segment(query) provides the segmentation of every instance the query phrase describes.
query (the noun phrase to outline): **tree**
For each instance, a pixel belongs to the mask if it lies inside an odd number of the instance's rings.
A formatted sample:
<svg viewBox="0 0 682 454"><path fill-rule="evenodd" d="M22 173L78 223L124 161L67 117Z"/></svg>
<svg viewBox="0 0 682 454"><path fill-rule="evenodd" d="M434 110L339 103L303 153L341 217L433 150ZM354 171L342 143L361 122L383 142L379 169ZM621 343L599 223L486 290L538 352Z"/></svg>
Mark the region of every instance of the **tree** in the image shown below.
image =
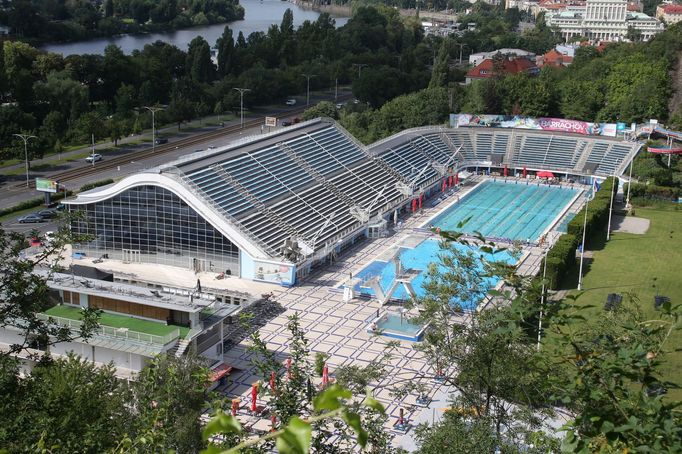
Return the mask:
<svg viewBox="0 0 682 454"><path fill-rule="evenodd" d="M680 403L661 397L668 387L677 385L661 380L660 369L666 360L666 356L674 350L670 337L674 329L679 329L680 307L665 303L660 309L660 317L652 319L643 315L637 298L630 293L620 307L604 312L596 322L587 322L580 312L590 308L577 309L575 302L581 295L568 297L551 324L554 335L549 345L551 357L556 360L557 366L569 370L569 379L555 386L558 398L571 409L575 417L568 425L562 448L569 452L681 452L682 446L679 430L682 420L677 409Z"/></svg>
<svg viewBox="0 0 682 454"><path fill-rule="evenodd" d="M335 120L339 118L338 114L338 110L332 102L328 101L322 101L317 104L305 110L302 116L303 120L308 120L320 117L326 117L331 118Z"/></svg>
<svg viewBox="0 0 682 454"><path fill-rule="evenodd" d="M447 39L442 41L438 54L434 62L431 79L429 84L429 88L443 87L447 85L449 68L449 55L447 43Z"/></svg>
<svg viewBox="0 0 682 454"><path fill-rule="evenodd" d="M199 35L190 42L187 57L187 67L189 72L188 74L194 82L205 83L212 81L215 73L215 68L212 62L211 57L210 47L207 41Z"/></svg>
<svg viewBox="0 0 682 454"><path fill-rule="evenodd" d="M177 358L173 355L158 355L141 372L131 388L133 410L135 415L134 430L137 435L136 442L147 445L150 452L173 450L177 452L198 452L206 445L201 436L200 416L206 407L212 404L215 396L208 392L209 372L200 359L192 355Z"/></svg>
<svg viewBox="0 0 682 454"><path fill-rule="evenodd" d="M0 398L2 411L0 411L0 444L11 451L15 452L57 449L64 452L105 452L113 448L124 434L131 417L124 404L127 398L127 386L115 377L113 366L96 367L92 362L71 355L67 357L54 360L48 356L43 358L27 377L21 378L17 361L0 354Z"/></svg>
<svg viewBox="0 0 682 454"><path fill-rule="evenodd" d="M223 76L227 75L231 72L232 68L231 62L234 51L234 44L233 33L229 26L225 26L223 33L217 41L218 57L218 73Z"/></svg>
<svg viewBox="0 0 682 454"><path fill-rule="evenodd" d="M72 135L74 138L82 143L89 143L93 137L96 142L99 139L106 137L107 132L105 123L100 113L93 110L82 115L76 122L72 128Z"/></svg>
<svg viewBox="0 0 682 454"><path fill-rule="evenodd" d="M16 232L8 232L0 227L0 296L0 327L13 326L17 333L7 352L1 352L0 356L18 353L30 348L45 350L48 346L56 343L69 341L75 338L88 339L97 328L99 312L91 308L83 310L83 323L79 332L73 332L67 327L60 326L52 323L40 314L57 303L50 298L47 280L55 267L65 243L84 241L85 237L73 237L65 226L61 226L55 239L35 256L27 257L23 251L27 246L27 238ZM49 270L47 276L36 273L38 267L45 267Z"/></svg>

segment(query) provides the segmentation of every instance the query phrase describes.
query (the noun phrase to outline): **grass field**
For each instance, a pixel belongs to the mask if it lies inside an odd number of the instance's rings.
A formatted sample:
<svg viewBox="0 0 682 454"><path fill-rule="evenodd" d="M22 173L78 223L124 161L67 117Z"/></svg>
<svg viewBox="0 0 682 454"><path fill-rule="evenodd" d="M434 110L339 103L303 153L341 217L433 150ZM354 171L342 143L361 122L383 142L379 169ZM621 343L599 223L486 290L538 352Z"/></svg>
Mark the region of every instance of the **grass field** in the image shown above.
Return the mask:
<svg viewBox="0 0 682 454"><path fill-rule="evenodd" d="M636 208L636 216L649 219L651 223L648 231L642 235L619 233L612 233L610 241L602 245L598 244L583 280L584 294L577 300L577 304L594 305L589 313L597 321L603 312L603 306L609 293L618 293L633 292L639 299L641 308L645 316L657 319L657 313L654 307L654 295L664 295L670 297L673 306L682 303L682 212L668 210L645 208ZM682 385L682 352L670 353L669 359L663 370L665 379ZM682 331L678 330L669 339L667 349L679 348L682 343ZM669 390L669 396L674 399L682 400L682 390Z"/></svg>
<svg viewBox="0 0 682 454"><path fill-rule="evenodd" d="M103 312L99 321L100 325L118 328L126 328L132 331L153 335L164 336L179 328L181 337L185 337L190 328L170 325L164 323L145 320L127 316L119 315ZM80 320L81 316L81 309L75 307L63 305L57 305L44 312L48 315L76 320Z"/></svg>

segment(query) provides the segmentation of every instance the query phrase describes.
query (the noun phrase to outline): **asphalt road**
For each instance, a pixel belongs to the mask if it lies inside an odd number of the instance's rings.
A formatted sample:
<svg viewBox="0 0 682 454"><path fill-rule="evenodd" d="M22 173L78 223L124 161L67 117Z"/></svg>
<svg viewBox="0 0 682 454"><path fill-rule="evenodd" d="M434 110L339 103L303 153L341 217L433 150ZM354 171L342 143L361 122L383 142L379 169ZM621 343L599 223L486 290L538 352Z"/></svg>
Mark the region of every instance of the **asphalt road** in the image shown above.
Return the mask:
<svg viewBox="0 0 682 454"><path fill-rule="evenodd" d="M256 135L261 133L261 127L256 127L206 142L200 146L180 147L173 151L139 161L132 161L113 169L97 170L97 162L92 167L92 172L82 177L69 181L66 189L77 189L89 182L98 181L110 178L119 179L128 175L163 164L201 149L206 149L210 146L219 147L230 143L243 137ZM6 207L23 201L44 195L34 189L22 189L14 188L17 182L23 181L25 177L21 176L4 183L0 193L0 207ZM36 229L43 233L47 231L54 231L58 228L55 222L48 221L41 223L21 224L17 222L16 217L8 221L3 221L2 226L5 230L26 233ZM287 112L300 107L306 100L299 97L299 102L296 106L288 108L284 106L280 109L267 112L253 112L259 117L265 115L276 115L280 117L280 121L287 119L292 120L296 115L286 116ZM47 175L72 168L78 168L83 166L83 162L72 162L41 172L31 172L31 178ZM149 148L148 144L131 147L127 147L105 155L104 160L109 156L121 156L134 151ZM185 133L168 138L169 145L180 139L187 137L191 134ZM330 98L327 96L315 96L311 95L311 105L319 101ZM192 135L217 129L216 127L207 127L200 130L193 130ZM239 124L238 119L228 124ZM347 91L342 95L349 95ZM268 132L266 127L263 132ZM40 211L41 207L34 211Z"/></svg>

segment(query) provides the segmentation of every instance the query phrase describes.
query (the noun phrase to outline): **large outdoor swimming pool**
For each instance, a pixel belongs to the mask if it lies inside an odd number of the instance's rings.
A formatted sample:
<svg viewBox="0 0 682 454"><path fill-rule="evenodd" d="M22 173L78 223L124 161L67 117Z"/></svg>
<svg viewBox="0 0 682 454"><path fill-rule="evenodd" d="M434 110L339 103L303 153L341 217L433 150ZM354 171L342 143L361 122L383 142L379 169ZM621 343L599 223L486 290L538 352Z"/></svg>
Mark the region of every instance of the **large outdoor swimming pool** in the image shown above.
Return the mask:
<svg viewBox="0 0 682 454"><path fill-rule="evenodd" d="M422 271L412 282L415 293L419 296L424 296L423 284L426 278L426 273L429 263L438 263L438 255L441 251L438 240L426 239L413 248L402 247L398 248L398 255L404 269L409 268ZM375 276L379 276L379 285L384 292L388 291L395 279L395 264L390 261L375 260L355 275L361 282L354 287L356 291L370 296L374 296L374 291L363 283ZM459 304L464 310L472 310L485 295L498 281L494 278L483 279L483 284L472 293L473 297L467 301L451 301L451 304ZM515 263L516 261L510 254L505 251L494 254L485 253L479 250L454 242L454 247L461 251L469 250L489 261L498 261L508 263ZM409 296L403 286L399 286L393 295L395 299L408 300Z"/></svg>
<svg viewBox="0 0 682 454"><path fill-rule="evenodd" d="M524 182L510 183L490 181L485 181L456 203L434 218L428 223L443 230L453 230L469 233L479 232L487 238L500 238L536 241L558 215L579 192L575 189ZM471 218L461 227L457 226L467 218Z"/></svg>

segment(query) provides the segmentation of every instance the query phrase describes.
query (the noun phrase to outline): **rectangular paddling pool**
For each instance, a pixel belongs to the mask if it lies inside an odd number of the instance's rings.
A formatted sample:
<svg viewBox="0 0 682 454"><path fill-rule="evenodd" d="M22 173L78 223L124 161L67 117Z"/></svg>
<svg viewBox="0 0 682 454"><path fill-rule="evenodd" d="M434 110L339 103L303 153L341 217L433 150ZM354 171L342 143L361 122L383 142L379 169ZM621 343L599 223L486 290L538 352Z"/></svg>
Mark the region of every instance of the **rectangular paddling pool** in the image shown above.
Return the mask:
<svg viewBox="0 0 682 454"><path fill-rule="evenodd" d="M557 217L581 191L575 189L526 181L504 182L488 180L480 184L455 204L447 208L427 224L444 230L468 233L480 232L484 237L526 241L537 241L544 231L548 229ZM468 219L462 226L457 226Z"/></svg>

